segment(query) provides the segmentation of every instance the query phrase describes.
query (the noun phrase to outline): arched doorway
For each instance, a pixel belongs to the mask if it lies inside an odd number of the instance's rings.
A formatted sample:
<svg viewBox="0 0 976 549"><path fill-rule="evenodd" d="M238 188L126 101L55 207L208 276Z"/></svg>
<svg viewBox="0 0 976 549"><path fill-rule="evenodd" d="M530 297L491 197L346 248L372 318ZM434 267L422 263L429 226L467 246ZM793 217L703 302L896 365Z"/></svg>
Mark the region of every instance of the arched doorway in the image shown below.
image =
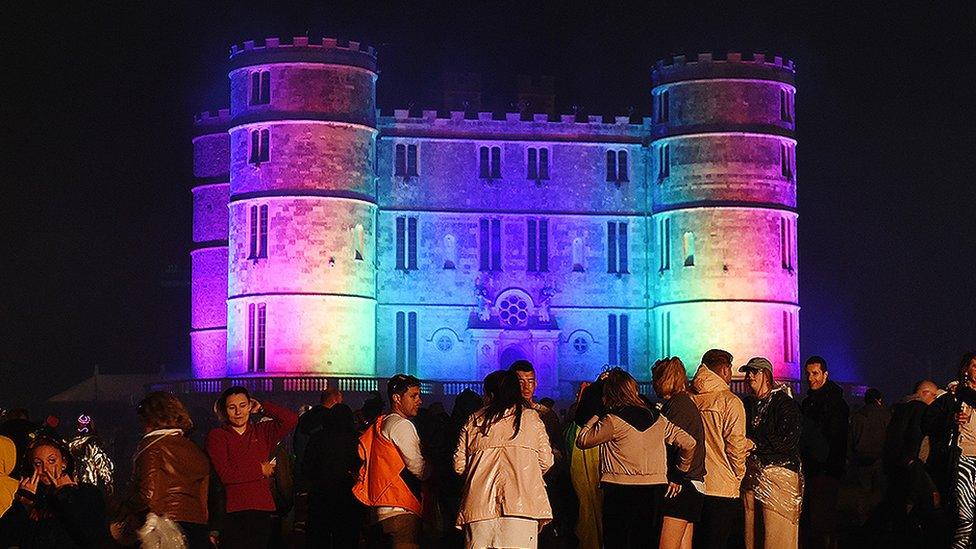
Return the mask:
<svg viewBox="0 0 976 549"><path fill-rule="evenodd" d="M509 345L501 354L499 358L499 367L502 369L508 369L511 365L513 363L518 360L531 360L520 345Z"/></svg>

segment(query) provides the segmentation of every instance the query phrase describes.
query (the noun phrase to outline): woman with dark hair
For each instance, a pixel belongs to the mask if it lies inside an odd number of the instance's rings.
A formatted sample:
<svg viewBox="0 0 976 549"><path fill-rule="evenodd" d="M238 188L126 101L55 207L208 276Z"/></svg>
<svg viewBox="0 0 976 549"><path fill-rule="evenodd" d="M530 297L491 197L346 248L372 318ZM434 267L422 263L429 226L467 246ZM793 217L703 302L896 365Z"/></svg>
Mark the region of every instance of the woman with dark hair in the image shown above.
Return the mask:
<svg viewBox="0 0 976 549"><path fill-rule="evenodd" d="M464 489L456 525L465 531L465 547L470 548L507 547L537 548L539 530L553 518L542 475L553 465L553 457L547 433L538 413L525 407L516 373L504 371L491 374L485 380L486 406L471 416L462 431L454 457L454 471L464 476Z"/></svg>
<svg viewBox="0 0 976 549"><path fill-rule="evenodd" d="M615 368L603 374L603 403L609 411L603 416L592 416L579 431L575 444L582 449L600 447L601 485L603 489L603 540L606 547L622 548L655 546L659 540L661 503L668 485L666 444L676 445L679 451L676 471L682 475L687 474L692 462L696 442L689 434L648 406L638 393L636 380L621 368Z"/></svg>
<svg viewBox="0 0 976 549"><path fill-rule="evenodd" d="M214 405L214 410L223 425L210 431L206 443L207 453L226 491L226 513L219 543L224 547L265 549L272 534L272 513L276 508L268 479L274 474L275 462L271 457L277 445L297 425L298 417L294 412L266 401L262 403L251 397L246 388L235 386L225 390ZM252 423L251 416L261 411L271 420Z"/></svg>
<svg viewBox="0 0 976 549"><path fill-rule="evenodd" d="M193 426L190 416L181 401L172 393L156 391L148 394L139 404L137 410L144 434L133 455L133 474L127 497L120 506L118 514L126 519L124 523L113 523L113 536L122 543L134 542L133 531L144 523L149 512L175 522L185 535L188 547L192 549L209 547L208 528L208 490L210 474L210 465L206 454L187 437Z"/></svg>
<svg viewBox="0 0 976 549"><path fill-rule="evenodd" d="M668 449L668 486L663 503L663 519L660 549L674 548L691 549L695 523L699 521L704 501L705 448L704 443L704 427L700 412L688 393L688 380L684 365L678 356L657 360L652 370L654 392L665 402L660 412L669 420L694 438L696 443L691 466L686 475L677 470L680 458L675 447Z"/></svg>
<svg viewBox="0 0 976 549"><path fill-rule="evenodd" d="M32 469L23 473L12 509L7 512L22 513L25 518L22 522L19 545L26 548L73 548L96 547L107 540L107 530L105 524L104 501L99 489L91 485L77 484L72 476L72 465L69 450L62 442L38 436L29 446L27 453L27 465Z"/></svg>

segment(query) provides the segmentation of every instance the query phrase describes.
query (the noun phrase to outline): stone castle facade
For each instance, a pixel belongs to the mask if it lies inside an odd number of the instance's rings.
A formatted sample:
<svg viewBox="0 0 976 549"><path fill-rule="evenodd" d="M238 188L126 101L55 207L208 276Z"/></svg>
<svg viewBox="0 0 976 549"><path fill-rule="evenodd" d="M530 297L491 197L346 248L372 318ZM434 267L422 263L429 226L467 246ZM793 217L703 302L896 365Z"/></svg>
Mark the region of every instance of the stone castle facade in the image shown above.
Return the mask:
<svg viewBox="0 0 976 549"><path fill-rule="evenodd" d="M677 355L693 370L706 349L723 346L743 361L760 354L772 360L777 378L798 379L799 371L793 63L777 57L729 55L724 59L675 57L652 68L652 117L645 119L423 111L380 115L376 103L377 62L374 50L359 44L298 37L287 43L272 38L231 48L230 109L198 115L194 140L191 361L197 379L233 376L387 376L400 371L435 380L475 380L522 357L535 363L543 390L566 392L573 382L592 378L607 365L620 365L645 381L655 358Z"/></svg>

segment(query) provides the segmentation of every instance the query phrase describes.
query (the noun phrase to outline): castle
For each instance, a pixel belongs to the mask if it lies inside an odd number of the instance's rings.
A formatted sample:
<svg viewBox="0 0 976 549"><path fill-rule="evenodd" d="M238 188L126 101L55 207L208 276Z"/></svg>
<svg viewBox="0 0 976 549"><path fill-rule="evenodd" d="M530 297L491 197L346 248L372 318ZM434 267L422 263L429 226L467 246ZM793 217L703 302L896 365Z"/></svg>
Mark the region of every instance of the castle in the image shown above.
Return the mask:
<svg viewBox="0 0 976 549"><path fill-rule="evenodd" d="M521 357L534 362L542 391L566 393L578 381L594 378L607 364L622 366L644 381L655 358L678 355L691 370L708 347L726 347L741 361L760 354L773 361L777 379L799 378L794 111L794 65L778 57L702 54L691 60L679 55L652 68L652 117L645 119L423 111L379 114L376 103L377 60L374 50L358 43L295 37L288 43L272 37L230 49L230 109L200 114L195 120L191 313L191 364L195 379L256 376L387 376L400 371L433 380L477 380Z"/></svg>

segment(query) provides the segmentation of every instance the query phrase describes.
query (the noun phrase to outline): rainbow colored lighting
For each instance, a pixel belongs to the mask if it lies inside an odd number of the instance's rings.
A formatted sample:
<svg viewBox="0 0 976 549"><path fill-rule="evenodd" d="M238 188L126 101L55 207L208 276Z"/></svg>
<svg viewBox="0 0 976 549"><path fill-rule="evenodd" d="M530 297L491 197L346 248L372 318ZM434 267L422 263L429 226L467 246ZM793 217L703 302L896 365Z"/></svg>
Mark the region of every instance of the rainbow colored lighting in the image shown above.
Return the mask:
<svg viewBox="0 0 976 549"><path fill-rule="evenodd" d="M679 356L693 370L705 349L726 348L742 363L756 355L772 360L777 378L799 378L793 63L775 57L677 58L653 68L653 117L642 120L535 116L479 114L475 120L454 111L444 118L434 111L379 116L375 106L376 61L373 49L299 37L290 44L274 39L233 48L231 58L231 109L200 115L196 121L191 356L194 375L200 378L249 375L343 375L386 376L403 371L431 380L474 380L521 357L534 361L543 390L565 393L609 364L625 366L640 379L649 379L649 365L662 356Z"/></svg>

